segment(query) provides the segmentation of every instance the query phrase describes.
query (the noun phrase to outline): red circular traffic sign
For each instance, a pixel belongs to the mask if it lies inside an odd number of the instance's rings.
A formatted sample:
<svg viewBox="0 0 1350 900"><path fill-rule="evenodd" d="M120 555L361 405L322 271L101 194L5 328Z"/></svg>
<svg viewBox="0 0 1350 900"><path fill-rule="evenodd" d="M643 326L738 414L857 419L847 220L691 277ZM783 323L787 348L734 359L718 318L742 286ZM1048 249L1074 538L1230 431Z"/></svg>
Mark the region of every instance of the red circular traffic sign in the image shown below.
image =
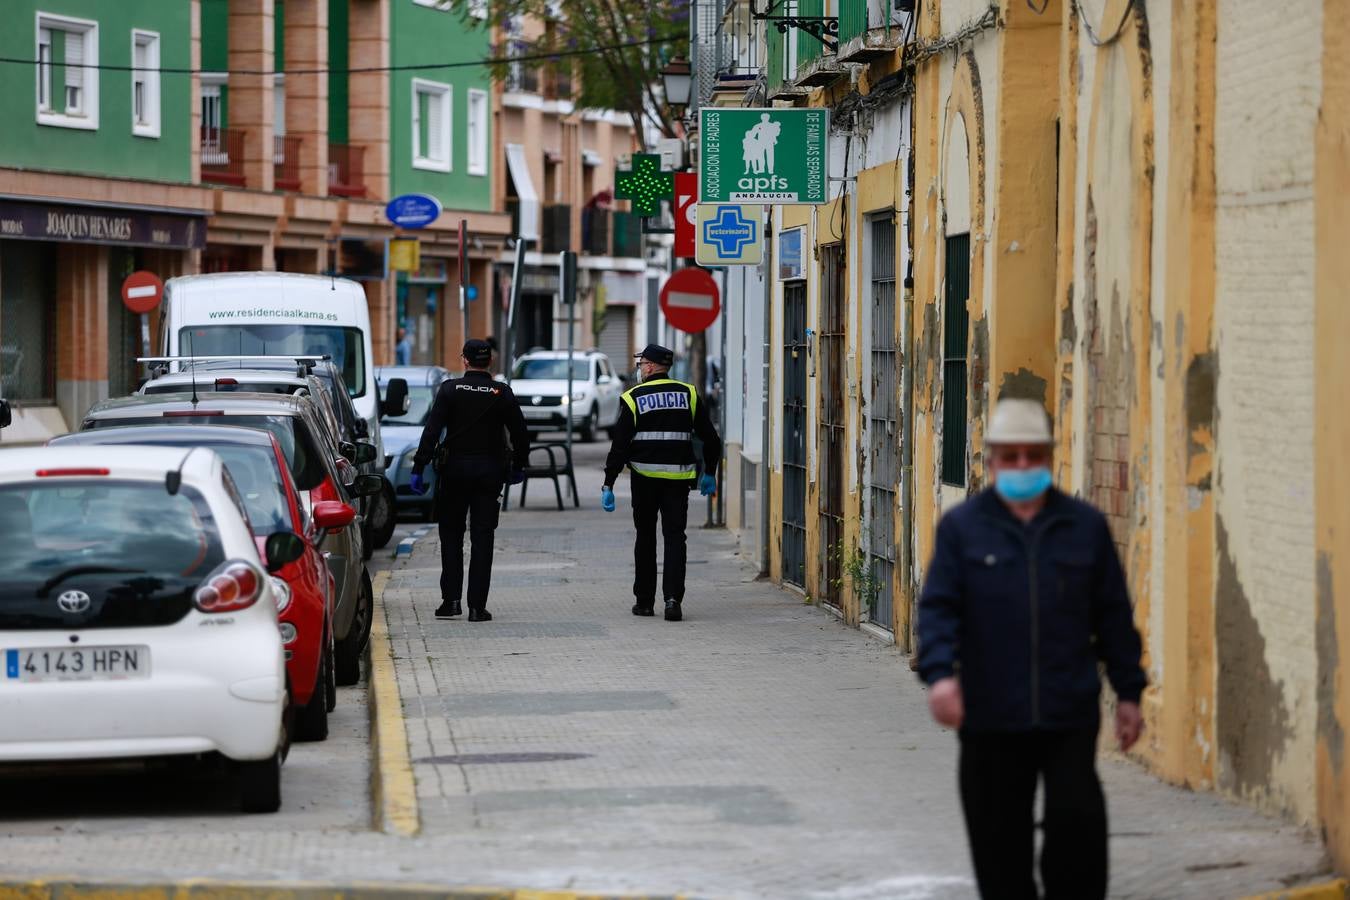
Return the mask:
<svg viewBox="0 0 1350 900"><path fill-rule="evenodd" d="M122 284L121 295L126 307L136 314L143 314L152 311L159 303L163 294L164 286L160 278L152 272L141 270L129 274Z"/></svg>
<svg viewBox="0 0 1350 900"><path fill-rule="evenodd" d="M660 294L660 306L670 324L680 330L690 333L702 332L715 321L720 311L720 297L717 285L710 273L703 269L691 267L678 270L670 276Z"/></svg>

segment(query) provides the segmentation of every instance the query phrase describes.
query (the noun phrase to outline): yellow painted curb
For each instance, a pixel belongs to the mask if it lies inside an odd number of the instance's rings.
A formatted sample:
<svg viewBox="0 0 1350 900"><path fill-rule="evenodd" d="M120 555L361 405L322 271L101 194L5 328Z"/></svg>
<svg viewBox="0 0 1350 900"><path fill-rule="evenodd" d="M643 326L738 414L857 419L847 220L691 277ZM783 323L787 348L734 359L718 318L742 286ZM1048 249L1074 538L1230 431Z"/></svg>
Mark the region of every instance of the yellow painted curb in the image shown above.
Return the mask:
<svg viewBox="0 0 1350 900"><path fill-rule="evenodd" d="M237 882L192 879L166 884L114 883L58 878L40 880L0 882L0 900L244 900L254 898L269 900L377 900L382 897L403 900L682 900L679 896L653 897L645 895L626 895L484 887L449 888L431 884L358 882L342 885L313 882Z"/></svg>
<svg viewBox="0 0 1350 900"><path fill-rule="evenodd" d="M1350 882L1345 879L1338 879L1304 887L1250 896L1242 900L1346 900L1350 895Z"/></svg>
<svg viewBox="0 0 1350 900"><path fill-rule="evenodd" d="M417 834L420 829L420 819L408 740L397 683L384 598L389 572L377 573L373 583L374 609L369 645L368 687L371 721L373 767L371 785L371 796L374 828L388 834L409 837Z"/></svg>

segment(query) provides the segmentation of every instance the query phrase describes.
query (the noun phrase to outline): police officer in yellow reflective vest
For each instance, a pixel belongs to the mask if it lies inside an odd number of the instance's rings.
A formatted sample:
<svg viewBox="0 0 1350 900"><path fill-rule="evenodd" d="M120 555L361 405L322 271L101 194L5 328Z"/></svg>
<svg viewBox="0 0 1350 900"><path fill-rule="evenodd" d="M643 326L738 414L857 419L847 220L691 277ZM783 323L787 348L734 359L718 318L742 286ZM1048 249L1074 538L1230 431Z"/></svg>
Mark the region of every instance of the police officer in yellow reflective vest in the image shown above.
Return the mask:
<svg viewBox="0 0 1350 900"><path fill-rule="evenodd" d="M666 621L681 621L685 585L686 555L686 528L689 492L696 482L703 497L716 492L715 472L721 457L722 443L694 386L667 377L675 354L669 349L651 343L637 357L643 382L625 392L606 465L601 507L612 513L616 506L612 487L625 464L631 469L631 493L636 534L635 547L634 616L653 616L657 584L656 553L656 526L659 515L665 543L663 590ZM703 443L703 475L698 476L692 439L695 433Z"/></svg>

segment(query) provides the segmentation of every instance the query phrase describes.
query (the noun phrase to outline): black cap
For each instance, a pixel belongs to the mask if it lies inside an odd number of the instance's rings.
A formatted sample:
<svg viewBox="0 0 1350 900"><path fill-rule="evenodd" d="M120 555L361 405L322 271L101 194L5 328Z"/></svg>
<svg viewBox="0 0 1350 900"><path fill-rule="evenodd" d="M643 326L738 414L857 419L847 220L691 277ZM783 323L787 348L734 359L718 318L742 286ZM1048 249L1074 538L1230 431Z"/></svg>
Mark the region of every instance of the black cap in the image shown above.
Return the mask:
<svg viewBox="0 0 1350 900"><path fill-rule="evenodd" d="M462 354L471 367L486 368L491 364L492 347L487 341L480 339L469 339L463 346Z"/></svg>
<svg viewBox="0 0 1350 900"><path fill-rule="evenodd" d="M673 364L674 358L674 353L669 349L656 344L649 344L641 351L635 355L635 359L646 360L658 365L669 366Z"/></svg>

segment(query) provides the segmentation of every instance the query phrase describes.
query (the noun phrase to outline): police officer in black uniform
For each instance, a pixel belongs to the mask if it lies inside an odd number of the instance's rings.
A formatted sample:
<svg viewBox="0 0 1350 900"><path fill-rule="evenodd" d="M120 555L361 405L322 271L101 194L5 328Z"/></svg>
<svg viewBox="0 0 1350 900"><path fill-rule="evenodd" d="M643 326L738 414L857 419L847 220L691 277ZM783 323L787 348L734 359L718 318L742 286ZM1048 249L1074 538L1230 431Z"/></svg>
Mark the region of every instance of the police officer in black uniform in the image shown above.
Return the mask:
<svg viewBox="0 0 1350 900"><path fill-rule="evenodd" d="M625 464L630 468L633 517L637 533L635 547L634 616L653 616L657 581L656 558L656 526L659 515L665 542L663 589L666 621L681 621L685 585L686 553L686 528L689 494L696 481L703 497L716 492L715 472L721 457L722 442L695 387L667 377L675 355L668 349L651 343L637 357L643 382L625 392L605 469L602 507L611 513L616 508L612 486ZM703 476L698 476L692 439L696 434L703 443Z"/></svg>
<svg viewBox="0 0 1350 900"><path fill-rule="evenodd" d="M529 440L524 418L510 386L492 379L488 371L493 351L488 341L473 339L466 341L462 353L465 376L443 382L432 405L412 466L411 487L419 495L427 490L421 474L428 463L436 459L437 485L437 510L442 553L441 604L434 614L438 619L460 616L463 585L463 541L467 516L472 547L467 592L470 622L490 621L493 617L486 609L491 576L495 527L498 523L501 490L505 482L520 483L528 456ZM509 456L505 436L510 435Z"/></svg>

